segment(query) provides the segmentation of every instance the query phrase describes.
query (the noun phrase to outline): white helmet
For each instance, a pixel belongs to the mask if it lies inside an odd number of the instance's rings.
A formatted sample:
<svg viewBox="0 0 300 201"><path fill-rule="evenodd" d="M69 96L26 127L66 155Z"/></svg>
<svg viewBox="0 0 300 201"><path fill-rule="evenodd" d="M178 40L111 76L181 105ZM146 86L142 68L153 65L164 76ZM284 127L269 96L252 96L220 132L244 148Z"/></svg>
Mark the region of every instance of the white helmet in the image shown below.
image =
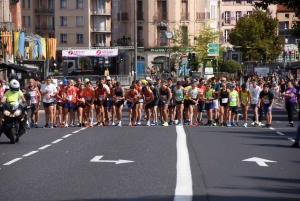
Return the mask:
<svg viewBox="0 0 300 201"><path fill-rule="evenodd" d="M12 90L17 90L15 91L19 90L20 86L20 84L16 79L12 79L14 80L11 80L9 86L11 91Z"/></svg>

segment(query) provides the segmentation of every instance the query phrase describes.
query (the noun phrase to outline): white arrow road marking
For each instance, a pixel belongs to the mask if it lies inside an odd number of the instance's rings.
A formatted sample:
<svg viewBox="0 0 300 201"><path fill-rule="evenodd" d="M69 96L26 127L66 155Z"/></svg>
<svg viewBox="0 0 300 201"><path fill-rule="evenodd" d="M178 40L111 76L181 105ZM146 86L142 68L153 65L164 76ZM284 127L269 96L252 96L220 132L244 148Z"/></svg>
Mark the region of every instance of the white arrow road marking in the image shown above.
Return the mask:
<svg viewBox="0 0 300 201"><path fill-rule="evenodd" d="M265 167L269 165L266 164L267 162L272 163L276 163L278 162L269 160L256 157L252 157L254 158L251 158L243 160L243 161L250 162L255 162L260 166L265 166Z"/></svg>
<svg viewBox="0 0 300 201"><path fill-rule="evenodd" d="M23 158L18 158L11 160L11 161L4 164L2 165L10 165L15 162L21 160Z"/></svg>
<svg viewBox="0 0 300 201"><path fill-rule="evenodd" d="M123 160L120 159L116 161L114 160L102 160L100 159L104 157L102 156L96 156L89 162L98 162L113 163L117 164L130 163L135 161Z"/></svg>
<svg viewBox="0 0 300 201"><path fill-rule="evenodd" d="M176 126L177 138L177 179L175 193L174 201L191 201L193 197L193 186L191 170L190 165L189 154L186 141L186 134L184 130L183 126Z"/></svg>
<svg viewBox="0 0 300 201"><path fill-rule="evenodd" d="M280 132L275 132L279 135L284 135L284 134Z"/></svg>
<svg viewBox="0 0 300 201"><path fill-rule="evenodd" d="M33 151L28 153L22 156L26 157L32 155L38 152L39 151Z"/></svg>

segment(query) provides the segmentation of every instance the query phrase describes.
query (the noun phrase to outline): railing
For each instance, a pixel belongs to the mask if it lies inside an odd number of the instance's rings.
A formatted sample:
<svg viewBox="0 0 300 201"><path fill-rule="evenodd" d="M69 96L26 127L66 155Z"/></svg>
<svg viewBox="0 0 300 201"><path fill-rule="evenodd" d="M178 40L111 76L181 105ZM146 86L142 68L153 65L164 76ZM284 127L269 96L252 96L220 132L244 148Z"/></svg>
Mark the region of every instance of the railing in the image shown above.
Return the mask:
<svg viewBox="0 0 300 201"><path fill-rule="evenodd" d="M143 47L144 45L144 44L143 40L138 40L137 43L138 48L139 47Z"/></svg>
<svg viewBox="0 0 300 201"><path fill-rule="evenodd" d="M41 9L35 9L35 14L54 14L55 12L55 10L53 9L39 8Z"/></svg>
<svg viewBox="0 0 300 201"><path fill-rule="evenodd" d="M154 20L168 20L168 13L166 12L158 12L156 13L154 18L156 19Z"/></svg>
<svg viewBox="0 0 300 201"><path fill-rule="evenodd" d="M119 21L123 20L124 21L125 20L129 20L129 14L127 13L118 13L117 17L118 15L118 19Z"/></svg>
<svg viewBox="0 0 300 201"><path fill-rule="evenodd" d="M95 32L111 32L111 30L110 30L105 27L101 28L102 27L92 27L92 31Z"/></svg>
<svg viewBox="0 0 300 201"><path fill-rule="evenodd" d="M190 20L190 16L189 12L181 12L181 20Z"/></svg>
<svg viewBox="0 0 300 201"><path fill-rule="evenodd" d="M93 13L91 14L100 15L110 15L112 14L106 11L107 10L103 10L99 9L101 10L94 10L90 11Z"/></svg>
<svg viewBox="0 0 300 201"><path fill-rule="evenodd" d="M36 27L35 25L35 30L38 31L54 31L55 29L56 28L52 25L41 25L39 26L38 24Z"/></svg>
<svg viewBox="0 0 300 201"><path fill-rule="evenodd" d="M143 12L137 12L137 20L144 20L143 16Z"/></svg>

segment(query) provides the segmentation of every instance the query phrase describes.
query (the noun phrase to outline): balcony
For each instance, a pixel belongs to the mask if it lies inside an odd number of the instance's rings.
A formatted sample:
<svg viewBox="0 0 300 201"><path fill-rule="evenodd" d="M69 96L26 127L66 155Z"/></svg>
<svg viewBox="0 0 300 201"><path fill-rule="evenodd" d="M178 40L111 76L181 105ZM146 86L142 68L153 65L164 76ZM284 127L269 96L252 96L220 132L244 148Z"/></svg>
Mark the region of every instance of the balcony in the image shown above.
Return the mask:
<svg viewBox="0 0 300 201"><path fill-rule="evenodd" d="M129 19L129 13L118 13L118 20L121 21L121 20L124 21L128 21Z"/></svg>
<svg viewBox="0 0 300 201"><path fill-rule="evenodd" d="M103 9L99 9L97 10L93 10L91 11L92 15L100 15L111 16L111 12L110 14L107 10Z"/></svg>
<svg viewBox="0 0 300 201"><path fill-rule="evenodd" d="M92 32L96 32L109 33L111 32L111 30L106 28L107 27L92 27L91 30L92 28Z"/></svg>
<svg viewBox="0 0 300 201"><path fill-rule="evenodd" d="M137 20L144 20L143 16L143 12L137 12Z"/></svg>
<svg viewBox="0 0 300 201"><path fill-rule="evenodd" d="M181 12L181 21L186 21L190 20L190 16L189 12Z"/></svg>
<svg viewBox="0 0 300 201"><path fill-rule="evenodd" d="M225 19L224 21L224 25L230 25L231 24L231 20L229 19Z"/></svg>
<svg viewBox="0 0 300 201"><path fill-rule="evenodd" d="M53 15L54 15L55 11L54 9L41 8L39 9L35 9L35 14L40 15L41 14L46 15L50 15L48 14Z"/></svg>
<svg viewBox="0 0 300 201"><path fill-rule="evenodd" d="M94 43L93 47L105 47L107 45L104 43Z"/></svg>
<svg viewBox="0 0 300 201"><path fill-rule="evenodd" d="M206 19L209 20L210 18L210 13L208 12L204 13L206 12L196 12L196 20L199 21L205 21L205 16L206 14Z"/></svg>
<svg viewBox="0 0 300 201"><path fill-rule="evenodd" d="M35 25L35 30L38 31L54 31L55 29L54 25L37 25L36 27Z"/></svg>
<svg viewBox="0 0 300 201"><path fill-rule="evenodd" d="M163 46L167 46L168 45L167 38L163 39L162 37L161 39L157 39L157 46L159 47Z"/></svg>
<svg viewBox="0 0 300 201"><path fill-rule="evenodd" d="M166 12L157 12L156 14L155 12L154 20L168 20L168 13Z"/></svg>

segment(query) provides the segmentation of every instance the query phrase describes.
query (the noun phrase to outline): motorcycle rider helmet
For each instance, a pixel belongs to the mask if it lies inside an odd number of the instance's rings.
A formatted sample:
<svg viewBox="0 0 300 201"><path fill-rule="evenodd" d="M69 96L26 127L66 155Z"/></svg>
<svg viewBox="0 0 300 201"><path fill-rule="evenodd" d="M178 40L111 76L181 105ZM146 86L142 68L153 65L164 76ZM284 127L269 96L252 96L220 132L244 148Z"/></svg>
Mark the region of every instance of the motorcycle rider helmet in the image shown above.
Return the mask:
<svg viewBox="0 0 300 201"><path fill-rule="evenodd" d="M10 82L9 86L10 88L10 90L14 91L18 91L20 88L20 84L16 79L12 79Z"/></svg>

